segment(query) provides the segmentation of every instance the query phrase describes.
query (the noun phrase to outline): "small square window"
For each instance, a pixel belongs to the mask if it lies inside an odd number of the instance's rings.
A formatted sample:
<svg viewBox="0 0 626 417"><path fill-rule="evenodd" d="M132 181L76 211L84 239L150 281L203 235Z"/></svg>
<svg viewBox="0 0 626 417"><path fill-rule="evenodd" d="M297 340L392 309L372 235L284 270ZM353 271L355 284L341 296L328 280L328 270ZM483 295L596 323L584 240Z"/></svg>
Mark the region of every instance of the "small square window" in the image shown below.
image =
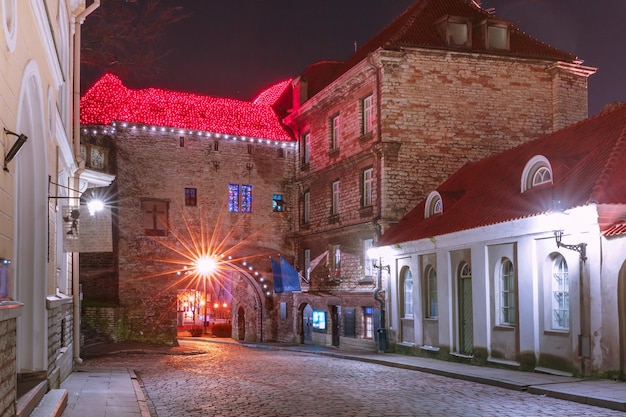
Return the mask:
<svg viewBox="0 0 626 417"><path fill-rule="evenodd" d="M197 206L196 188L185 188L185 206Z"/></svg>
<svg viewBox="0 0 626 417"><path fill-rule="evenodd" d="M508 28L503 26L488 26L487 36L488 40L488 48L492 49L509 50Z"/></svg>
<svg viewBox="0 0 626 417"><path fill-rule="evenodd" d="M272 204L272 211L275 212L283 212L284 210L284 202L281 194L275 194L273 195Z"/></svg>

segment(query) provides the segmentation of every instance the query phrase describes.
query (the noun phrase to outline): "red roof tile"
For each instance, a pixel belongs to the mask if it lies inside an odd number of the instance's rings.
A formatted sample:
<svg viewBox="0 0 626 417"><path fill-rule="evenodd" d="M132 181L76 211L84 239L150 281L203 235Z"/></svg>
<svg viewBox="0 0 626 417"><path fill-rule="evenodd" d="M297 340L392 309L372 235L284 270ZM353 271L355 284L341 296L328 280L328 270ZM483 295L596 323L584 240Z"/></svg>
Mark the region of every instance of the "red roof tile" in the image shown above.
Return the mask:
<svg viewBox="0 0 626 417"><path fill-rule="evenodd" d="M606 229L602 234L606 237L613 237L622 235L626 235L626 222L617 222Z"/></svg>
<svg viewBox="0 0 626 417"><path fill-rule="evenodd" d="M442 196L444 210L442 214L424 218L425 201L413 209L396 225L392 227L382 236L379 244L385 245L415 240L525 218L552 211L556 204L563 210L595 203L601 205L626 205L626 120L626 104L617 108L499 154L473 163L469 163L446 180L437 190ZM550 162L553 173L553 183L540 186L521 193L522 175L527 162L536 155L543 155ZM610 225L618 219L600 219L601 225Z"/></svg>
<svg viewBox="0 0 626 417"><path fill-rule="evenodd" d="M106 74L85 93L80 102L81 124L89 124L108 125L115 121L170 127L282 141L294 141L293 137L282 123L279 117L270 105L229 99L175 92L153 88L134 90L125 87L119 78L111 74Z"/></svg>
<svg viewBox="0 0 626 417"><path fill-rule="evenodd" d="M537 40L511 24L510 50L487 50L478 30L473 30L472 44L471 48L450 47L438 32L436 22L446 16L469 18L476 24L486 19L503 20L466 0L417 0L392 22L386 26L367 42L360 47L339 69L333 76L326 79L324 85L315 89L309 88L310 95L317 93L325 86L357 64L367 58L369 54L380 48L396 50L405 47L414 47L459 50L517 57L534 58L540 58L555 61L573 62L577 56L559 50Z"/></svg>

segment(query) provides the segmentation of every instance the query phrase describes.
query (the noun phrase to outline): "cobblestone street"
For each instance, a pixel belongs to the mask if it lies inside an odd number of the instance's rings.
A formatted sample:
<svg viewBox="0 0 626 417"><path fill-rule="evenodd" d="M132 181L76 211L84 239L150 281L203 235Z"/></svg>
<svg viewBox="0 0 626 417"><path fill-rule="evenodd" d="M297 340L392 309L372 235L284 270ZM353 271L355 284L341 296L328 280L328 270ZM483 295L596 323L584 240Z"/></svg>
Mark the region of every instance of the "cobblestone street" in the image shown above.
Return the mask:
<svg viewBox="0 0 626 417"><path fill-rule="evenodd" d="M135 370L142 382L152 417L245 416L360 416L364 417L389 416L624 416L621 412L567 401L414 371L331 357L281 350L253 349L231 344L180 341L203 353L195 355L120 354L85 360L85 365L96 367L128 367Z"/></svg>

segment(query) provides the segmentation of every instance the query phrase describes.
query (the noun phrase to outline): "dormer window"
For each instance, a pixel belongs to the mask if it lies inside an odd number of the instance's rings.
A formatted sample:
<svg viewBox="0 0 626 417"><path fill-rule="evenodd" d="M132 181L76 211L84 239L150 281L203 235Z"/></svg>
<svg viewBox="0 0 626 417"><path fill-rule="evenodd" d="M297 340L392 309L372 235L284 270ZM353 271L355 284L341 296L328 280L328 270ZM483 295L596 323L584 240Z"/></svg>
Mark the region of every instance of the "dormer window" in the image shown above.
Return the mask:
<svg viewBox="0 0 626 417"><path fill-rule="evenodd" d="M529 160L524 169L521 180L521 192L524 192L530 189L546 184L552 184L553 180L553 175L551 166L547 158L541 155L537 155Z"/></svg>
<svg viewBox="0 0 626 417"><path fill-rule="evenodd" d="M510 24L507 22L496 20L489 20L489 19L482 22L479 26L482 30L483 38L485 41L485 48L489 50L510 50Z"/></svg>
<svg viewBox="0 0 626 417"><path fill-rule="evenodd" d="M425 210L424 217L426 218L430 217L434 215L443 213L443 205L441 195L436 191L434 191L429 194L425 206Z"/></svg>
<svg viewBox="0 0 626 417"><path fill-rule="evenodd" d="M436 23L439 32L448 46L459 47L464 47L468 48L471 47L471 25L469 19L455 16L445 16Z"/></svg>

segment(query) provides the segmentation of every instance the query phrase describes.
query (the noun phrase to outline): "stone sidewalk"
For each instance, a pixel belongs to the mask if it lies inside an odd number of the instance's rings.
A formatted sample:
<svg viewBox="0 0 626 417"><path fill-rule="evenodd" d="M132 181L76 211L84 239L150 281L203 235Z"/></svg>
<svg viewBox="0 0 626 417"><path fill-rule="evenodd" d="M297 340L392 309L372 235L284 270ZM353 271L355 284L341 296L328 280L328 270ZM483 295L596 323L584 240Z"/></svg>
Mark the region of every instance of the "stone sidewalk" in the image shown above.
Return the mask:
<svg viewBox="0 0 626 417"><path fill-rule="evenodd" d="M241 344L252 349L281 349L366 362L387 366L418 371L521 391L622 411L626 411L626 383L601 379L588 379L474 366L431 359L387 353L383 354L357 351L343 351L339 349L300 345L268 344ZM100 417L150 417L145 397L133 372L124 368L98 368L78 367L61 386L68 391L68 402L62 417L77 417L81 416ZM181 346L173 347L119 344L101 348L100 352L91 352L97 355L125 352L175 354L194 354L193 350ZM240 344L229 339L187 338L196 342Z"/></svg>

